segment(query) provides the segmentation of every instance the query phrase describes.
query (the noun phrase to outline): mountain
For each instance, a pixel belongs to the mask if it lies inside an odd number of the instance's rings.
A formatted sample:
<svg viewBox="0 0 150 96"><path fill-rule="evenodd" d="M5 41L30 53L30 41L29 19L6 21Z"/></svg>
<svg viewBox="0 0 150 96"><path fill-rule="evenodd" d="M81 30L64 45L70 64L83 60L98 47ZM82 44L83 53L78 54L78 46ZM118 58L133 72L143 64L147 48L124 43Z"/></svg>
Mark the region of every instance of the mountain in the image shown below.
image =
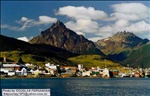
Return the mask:
<svg viewBox="0 0 150 96"><path fill-rule="evenodd" d="M36 37L35 37L29 42L32 44L45 44L53 46L64 49L73 53L82 54L99 54L104 55L100 50L96 48L95 44L91 41L88 40L81 35L78 35L73 31L67 28L66 27L63 23L58 20L56 23L55 23L49 28L44 31L42 31L40 35Z"/></svg>
<svg viewBox="0 0 150 96"><path fill-rule="evenodd" d="M118 32L114 35L111 37L105 38L107 39L98 40L96 43L97 47L101 49L103 53L107 54L108 58L109 58L114 61L116 61L125 66L128 64L133 67L138 67L136 66L142 67L142 66L146 67L150 67L150 63L149 65L150 59L150 44L148 39L142 39L134 34L129 32L123 31L125 32Z"/></svg>
<svg viewBox="0 0 150 96"><path fill-rule="evenodd" d="M97 47L104 53L108 55L109 54L119 54L119 53L127 50L131 50L139 48L144 45L148 42L150 41L147 39L142 39L134 34L129 32L123 31L125 32L118 32L114 35L111 37L105 38L107 39L98 40L96 43Z"/></svg>
<svg viewBox="0 0 150 96"><path fill-rule="evenodd" d="M122 63L122 65L127 65L128 64L133 67L137 67L135 68L139 67L148 68L150 67L150 43L147 43L147 44L140 48L136 50L131 51L127 58L128 59L126 59L120 63Z"/></svg>
<svg viewBox="0 0 150 96"><path fill-rule="evenodd" d="M58 48L53 46L42 44L32 44L22 41L18 40L14 38L8 37L1 35L0 36L0 46L1 58L3 58L3 55L6 55L9 60L17 62L21 56L23 60L23 61L30 63L34 63L32 64L39 63L50 62L63 64L67 64L68 62L67 58L70 57L75 56L78 54L74 54L70 52L63 49Z"/></svg>

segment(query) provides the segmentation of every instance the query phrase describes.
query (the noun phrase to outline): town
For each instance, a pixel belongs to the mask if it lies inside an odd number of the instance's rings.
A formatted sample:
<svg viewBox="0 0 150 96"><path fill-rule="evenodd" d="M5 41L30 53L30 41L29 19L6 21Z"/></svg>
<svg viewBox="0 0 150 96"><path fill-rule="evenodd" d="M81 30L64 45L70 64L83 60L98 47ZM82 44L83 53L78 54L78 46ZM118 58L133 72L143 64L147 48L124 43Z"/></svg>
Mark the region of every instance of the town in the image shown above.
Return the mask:
<svg viewBox="0 0 150 96"><path fill-rule="evenodd" d="M13 62L8 62L4 61L6 62L0 62L0 74L1 78L14 77L23 77L28 78L45 77L91 77L108 78L121 77L125 77L148 78L150 77L150 68L144 68L146 69L138 68L134 68L127 66L129 67L123 67L125 68L123 69L127 71L123 71L117 69L113 69L107 68L107 66L104 67L106 68L101 68L98 66L94 66L90 68L84 68L83 64L79 64L76 66L64 66L56 65L51 63L47 63L43 66L45 67L36 66L38 65L28 63L24 64L21 64ZM5 58L4 59L5 61Z"/></svg>

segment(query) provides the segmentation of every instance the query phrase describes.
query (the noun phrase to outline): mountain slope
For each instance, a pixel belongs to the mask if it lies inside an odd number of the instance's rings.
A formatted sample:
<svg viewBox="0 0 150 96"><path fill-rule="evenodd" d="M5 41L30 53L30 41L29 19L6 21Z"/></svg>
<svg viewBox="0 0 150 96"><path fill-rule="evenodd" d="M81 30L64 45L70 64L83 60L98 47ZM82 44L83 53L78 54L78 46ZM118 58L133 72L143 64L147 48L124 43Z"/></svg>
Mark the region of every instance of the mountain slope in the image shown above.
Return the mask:
<svg viewBox="0 0 150 96"><path fill-rule="evenodd" d="M131 66L136 67L140 66L138 67L149 68L150 66L150 43L147 44L140 48L136 50L133 50L125 60L121 62L124 66L125 65L129 64Z"/></svg>
<svg viewBox="0 0 150 96"><path fill-rule="evenodd" d="M58 21L49 28L47 30L40 32L42 33L38 36L33 38L30 42L30 43L35 44L45 44L50 45L64 49L74 53L81 54L99 54L104 55L100 50L96 48L95 44L91 41L88 40L81 35L78 35L73 31L67 28L66 27L63 23L58 20Z"/></svg>
<svg viewBox="0 0 150 96"><path fill-rule="evenodd" d="M99 40L96 42L96 46L97 45L99 49L101 49L102 52L108 55L109 54L119 54L119 53L127 50L131 50L139 48L145 44L150 40L146 39L142 39L138 37L132 33L124 31L125 32L119 32L117 33L113 36L105 39Z"/></svg>
<svg viewBox="0 0 150 96"><path fill-rule="evenodd" d="M67 61L68 63L67 58L72 56L76 56L76 54L74 54L63 49L58 48L53 46L41 44L32 44L22 41L12 38L0 35L0 48L1 56L2 58L5 54L7 57L7 59L9 59L13 61L17 62L20 57L22 57L23 61L30 63L34 63L33 64L40 62L42 63L47 62L52 62L56 63L65 64Z"/></svg>

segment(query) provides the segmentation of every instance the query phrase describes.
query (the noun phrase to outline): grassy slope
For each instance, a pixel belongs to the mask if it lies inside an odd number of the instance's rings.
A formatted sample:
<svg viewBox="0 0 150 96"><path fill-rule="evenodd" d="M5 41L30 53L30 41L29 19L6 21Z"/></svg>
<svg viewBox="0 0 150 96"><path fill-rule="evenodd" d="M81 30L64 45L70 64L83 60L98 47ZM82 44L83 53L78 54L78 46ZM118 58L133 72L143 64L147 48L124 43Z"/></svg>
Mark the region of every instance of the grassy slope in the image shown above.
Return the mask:
<svg viewBox="0 0 150 96"><path fill-rule="evenodd" d="M71 64L69 65L74 65L74 63L73 63L61 58L53 57L42 56L34 54L24 53L24 51L8 51L10 52L6 51L5 51L1 52L1 57L2 59L3 57L2 56L4 56L4 54L8 57L6 58L15 62L18 62L19 58L21 57L24 62L27 63L38 64L36 65L42 66L46 63L48 62L56 64L64 65Z"/></svg>
<svg viewBox="0 0 150 96"><path fill-rule="evenodd" d="M107 66L108 67L114 69L118 67L122 67L120 64L112 62L112 61L104 59L99 55L80 55L80 56L69 58L69 60L73 62L78 64L82 64L86 67L88 68L100 66L98 67L103 68L105 67L105 62Z"/></svg>

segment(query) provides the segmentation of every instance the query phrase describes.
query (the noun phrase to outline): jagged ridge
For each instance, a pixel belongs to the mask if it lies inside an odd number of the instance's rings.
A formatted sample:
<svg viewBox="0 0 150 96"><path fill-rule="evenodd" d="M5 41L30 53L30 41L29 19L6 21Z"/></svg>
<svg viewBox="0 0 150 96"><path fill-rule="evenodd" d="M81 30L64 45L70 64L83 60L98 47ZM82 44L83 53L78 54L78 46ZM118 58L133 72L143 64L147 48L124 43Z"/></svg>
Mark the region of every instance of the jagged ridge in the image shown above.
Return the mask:
<svg viewBox="0 0 150 96"><path fill-rule="evenodd" d="M139 48L145 44L150 40L146 39L142 39L132 33L124 31L125 32L117 32L116 34L111 37L105 39L99 40L96 42L96 44L100 50L101 49L105 54L114 54L118 53L117 54L123 51L133 49Z"/></svg>
<svg viewBox="0 0 150 96"><path fill-rule="evenodd" d="M74 53L83 54L97 54L104 55L100 50L96 48L95 44L91 41L88 40L81 35L78 35L73 31L67 28L66 27L63 23L58 20L58 21L49 28L44 31L42 31L40 35L36 37L33 38L30 42L30 43L35 44L42 44L40 43L50 45L64 49Z"/></svg>

